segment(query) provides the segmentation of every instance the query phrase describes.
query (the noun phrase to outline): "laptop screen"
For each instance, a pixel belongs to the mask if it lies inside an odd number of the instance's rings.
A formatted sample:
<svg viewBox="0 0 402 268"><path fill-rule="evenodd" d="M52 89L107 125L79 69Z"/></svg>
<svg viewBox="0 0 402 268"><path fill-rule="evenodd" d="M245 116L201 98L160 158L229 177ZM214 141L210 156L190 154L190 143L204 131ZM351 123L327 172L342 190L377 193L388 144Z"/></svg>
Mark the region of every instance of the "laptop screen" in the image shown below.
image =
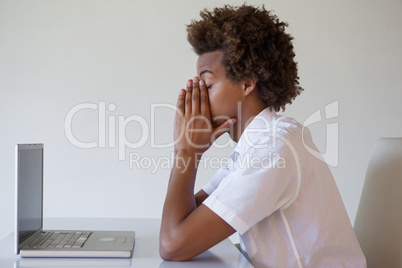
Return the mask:
<svg viewBox="0 0 402 268"><path fill-rule="evenodd" d="M43 169L43 144L19 144L16 149L17 153L16 158L17 164L16 166L17 182L16 186L17 190L17 210L16 215L17 215L18 243L19 244L32 234L42 228L42 197Z"/></svg>

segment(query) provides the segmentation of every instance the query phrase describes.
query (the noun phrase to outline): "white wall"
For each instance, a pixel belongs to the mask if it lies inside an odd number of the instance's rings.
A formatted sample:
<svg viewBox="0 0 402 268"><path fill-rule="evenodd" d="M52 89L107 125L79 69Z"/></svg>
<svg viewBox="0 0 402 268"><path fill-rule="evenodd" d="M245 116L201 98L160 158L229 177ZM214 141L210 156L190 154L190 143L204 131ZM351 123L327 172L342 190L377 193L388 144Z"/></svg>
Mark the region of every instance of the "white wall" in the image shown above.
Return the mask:
<svg viewBox="0 0 402 268"><path fill-rule="evenodd" d="M154 172L150 169L130 167L128 156L137 152L144 159L158 159L166 164L173 147L153 148L150 131L141 130L140 117L150 129L153 125L154 140L158 145L170 143L172 136L173 109L166 107L152 108L151 104L175 104L177 93L194 74L196 58L186 40L185 24L197 17L201 8L222 5L224 1L155 1L98 1L78 0L42 1L0 0L0 234L0 238L12 231L14 220L14 146L18 143L45 142L45 217L160 217L169 173L166 165ZM334 137L330 136L329 145L340 144L329 150L330 156L340 160L332 170L352 222L356 213L371 148L380 136L402 136L401 114L402 24L402 4L401 0L363 1L300 1L248 1L257 5L264 3L282 19L290 23L289 31L294 36L301 83L306 90L284 113L304 122L316 112L335 102L332 110L337 117L310 125L317 144L322 152L326 152L327 122L339 128ZM137 149L126 148L126 160L118 160L119 149L106 139L106 148L80 149L71 144L65 134L65 119L71 108L83 103L103 104L115 104L115 111L82 110L73 117L72 130L75 137L84 142L99 141L98 111L107 119L130 118L136 120L120 130L116 126L116 141L124 142L123 136L134 143L145 139L145 144ZM197 188L201 187L214 172L213 168L201 169ZM224 157L230 150L213 148L207 155ZM240 5L244 1L229 1ZM113 126L108 120L107 128ZM225 144L227 137L220 141Z"/></svg>

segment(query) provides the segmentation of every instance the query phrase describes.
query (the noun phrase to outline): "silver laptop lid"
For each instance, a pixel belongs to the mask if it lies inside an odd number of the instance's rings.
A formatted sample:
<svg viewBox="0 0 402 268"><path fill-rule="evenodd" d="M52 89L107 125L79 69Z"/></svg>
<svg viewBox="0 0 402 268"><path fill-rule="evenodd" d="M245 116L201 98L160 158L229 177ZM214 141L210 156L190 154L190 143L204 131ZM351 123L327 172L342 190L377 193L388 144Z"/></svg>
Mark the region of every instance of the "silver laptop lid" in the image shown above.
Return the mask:
<svg viewBox="0 0 402 268"><path fill-rule="evenodd" d="M18 255L20 249L20 245L28 238L36 232L42 230L43 218L43 208L42 204L43 200L43 148L44 148L43 144L18 144L16 147L16 199L16 206L15 251Z"/></svg>

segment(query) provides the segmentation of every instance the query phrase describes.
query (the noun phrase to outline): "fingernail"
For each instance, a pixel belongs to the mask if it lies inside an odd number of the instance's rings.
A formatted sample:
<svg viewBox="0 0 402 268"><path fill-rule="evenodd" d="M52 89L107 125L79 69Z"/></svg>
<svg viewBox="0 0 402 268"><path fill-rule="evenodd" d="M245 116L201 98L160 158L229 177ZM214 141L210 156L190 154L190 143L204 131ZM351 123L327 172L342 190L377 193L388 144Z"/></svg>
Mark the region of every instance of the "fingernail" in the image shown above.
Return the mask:
<svg viewBox="0 0 402 268"><path fill-rule="evenodd" d="M199 81L200 86L203 86L204 85L204 81L202 80Z"/></svg>
<svg viewBox="0 0 402 268"><path fill-rule="evenodd" d="M179 95L182 95L180 96L184 95L184 90L180 90Z"/></svg>
<svg viewBox="0 0 402 268"><path fill-rule="evenodd" d="M235 118L234 118L230 120L230 124L232 125L236 123L237 123L238 120Z"/></svg>
<svg viewBox="0 0 402 268"><path fill-rule="evenodd" d="M192 81L190 81L192 80L188 81L187 86L190 87L192 86Z"/></svg>
<svg viewBox="0 0 402 268"><path fill-rule="evenodd" d="M193 81L194 83L198 83L199 81L198 77L194 77Z"/></svg>

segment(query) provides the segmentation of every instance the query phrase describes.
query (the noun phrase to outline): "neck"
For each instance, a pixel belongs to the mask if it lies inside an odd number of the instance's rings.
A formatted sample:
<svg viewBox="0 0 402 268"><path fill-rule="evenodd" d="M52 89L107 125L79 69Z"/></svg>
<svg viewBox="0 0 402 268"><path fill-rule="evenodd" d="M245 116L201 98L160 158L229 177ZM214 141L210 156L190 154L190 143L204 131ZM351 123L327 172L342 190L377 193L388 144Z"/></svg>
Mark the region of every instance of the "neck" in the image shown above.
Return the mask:
<svg viewBox="0 0 402 268"><path fill-rule="evenodd" d="M250 96L250 98L246 98L242 101L239 101L238 104L237 119L238 119L237 123L233 125L233 131L230 132L230 136L233 141L238 142L242 134L250 122L263 110L267 107L265 103L257 96L254 97Z"/></svg>

